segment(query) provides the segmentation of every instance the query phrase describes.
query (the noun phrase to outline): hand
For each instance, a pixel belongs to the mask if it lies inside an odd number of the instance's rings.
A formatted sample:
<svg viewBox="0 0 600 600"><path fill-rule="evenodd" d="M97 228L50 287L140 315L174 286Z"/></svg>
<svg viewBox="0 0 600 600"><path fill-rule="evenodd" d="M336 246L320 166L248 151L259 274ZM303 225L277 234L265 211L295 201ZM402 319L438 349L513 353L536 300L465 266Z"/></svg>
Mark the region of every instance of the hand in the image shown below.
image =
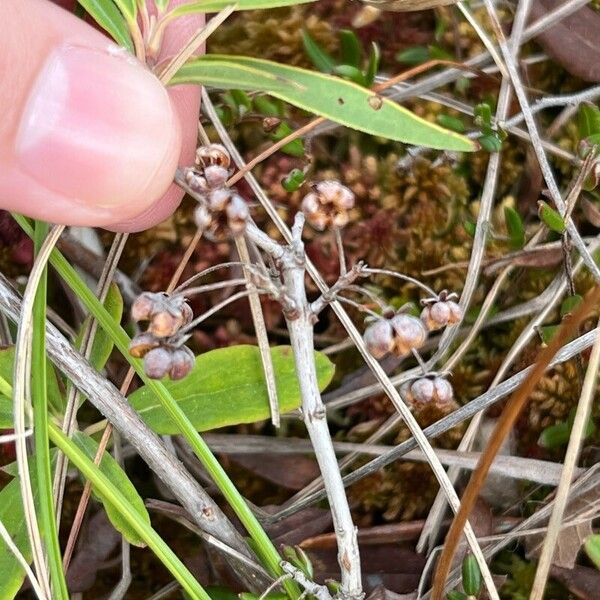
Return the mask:
<svg viewBox="0 0 600 600"><path fill-rule="evenodd" d="M47 0L0 0L2 31L0 48L0 207L54 223L95 226L121 231L134 231L147 228L167 218L180 203L183 193L171 183L177 164L192 164L196 144L200 94L198 86L182 86L166 89L148 69L90 25ZM166 31L160 61L172 57L204 22L201 15L175 20ZM75 0L60 0L55 3L71 8ZM174 0L172 6L186 0Z"/></svg>

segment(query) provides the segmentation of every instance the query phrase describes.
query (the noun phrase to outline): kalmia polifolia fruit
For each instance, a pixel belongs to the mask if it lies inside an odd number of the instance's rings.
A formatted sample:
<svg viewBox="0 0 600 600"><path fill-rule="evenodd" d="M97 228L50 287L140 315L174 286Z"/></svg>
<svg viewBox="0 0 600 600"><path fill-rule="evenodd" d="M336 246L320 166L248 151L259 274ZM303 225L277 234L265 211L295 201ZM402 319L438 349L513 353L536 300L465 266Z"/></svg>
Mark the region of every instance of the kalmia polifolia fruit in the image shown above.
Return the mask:
<svg viewBox="0 0 600 600"><path fill-rule="evenodd" d="M134 337L131 341L129 347L129 353L136 358L142 358L151 350L160 346L161 342L152 334L145 332Z"/></svg>
<svg viewBox="0 0 600 600"><path fill-rule="evenodd" d="M379 359L383 357L393 350L394 346L394 331L388 319L379 319L367 327L363 336L363 339L369 351L375 358Z"/></svg>
<svg viewBox="0 0 600 600"><path fill-rule="evenodd" d="M354 195L352 191L336 180L327 180L313 184L313 191L305 196L301 206L307 220L314 228L321 231L329 227L343 228L349 221L349 211L354 207Z"/></svg>
<svg viewBox="0 0 600 600"><path fill-rule="evenodd" d="M409 354L412 350L421 348L425 342L427 337L427 332L421 320L410 315L398 313L389 321L394 331L394 347L392 352L399 357Z"/></svg>
<svg viewBox="0 0 600 600"><path fill-rule="evenodd" d="M218 166L228 170L230 163L230 156L224 146L215 143L204 146L200 146L196 151L196 164L203 168L206 168L210 166Z"/></svg>
<svg viewBox="0 0 600 600"><path fill-rule="evenodd" d="M453 401L454 396L452 385L444 378L437 375L432 377L423 377L403 385L401 391L407 400L412 404L419 406L435 403L441 406L446 405Z"/></svg>
<svg viewBox="0 0 600 600"><path fill-rule="evenodd" d="M440 293L438 297L430 299L424 301L425 306L421 314L421 318L429 331L437 330L447 326L459 323L463 317L463 312L459 305L452 299L457 296L454 294L450 294L445 290Z"/></svg>

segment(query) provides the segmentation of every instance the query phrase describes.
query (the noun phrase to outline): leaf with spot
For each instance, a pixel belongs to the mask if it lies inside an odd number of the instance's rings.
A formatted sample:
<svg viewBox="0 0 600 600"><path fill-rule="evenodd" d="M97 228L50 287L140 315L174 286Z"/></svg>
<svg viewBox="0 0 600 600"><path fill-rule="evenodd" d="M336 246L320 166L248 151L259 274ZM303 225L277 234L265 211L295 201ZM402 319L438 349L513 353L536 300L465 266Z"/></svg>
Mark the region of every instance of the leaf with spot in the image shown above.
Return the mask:
<svg viewBox="0 0 600 600"><path fill-rule="evenodd" d="M474 151L476 147L471 140L418 117L402 106L354 83L328 75L260 59L236 56L225 56L209 54L190 61L181 67L170 83L174 85L188 83L199 84L222 89L241 89L267 92L297 107L359 131L406 143L440 149L459 151Z"/></svg>

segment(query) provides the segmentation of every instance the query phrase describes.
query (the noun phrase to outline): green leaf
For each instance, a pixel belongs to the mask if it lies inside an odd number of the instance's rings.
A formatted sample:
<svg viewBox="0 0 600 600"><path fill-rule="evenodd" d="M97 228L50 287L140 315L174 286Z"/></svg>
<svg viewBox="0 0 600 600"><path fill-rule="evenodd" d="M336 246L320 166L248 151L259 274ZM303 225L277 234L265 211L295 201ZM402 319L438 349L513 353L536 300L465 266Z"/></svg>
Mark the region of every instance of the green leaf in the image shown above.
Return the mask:
<svg viewBox="0 0 600 600"><path fill-rule="evenodd" d="M0 394L0 429L13 429L13 404L11 398Z"/></svg>
<svg viewBox="0 0 600 600"><path fill-rule="evenodd" d="M334 69L336 65L332 57L324 50L317 43L306 30L302 30L302 38L304 49L308 57L317 69L325 73L331 73Z"/></svg>
<svg viewBox="0 0 600 600"><path fill-rule="evenodd" d="M135 21L137 17L137 7L136 0L113 0L121 12L125 17L129 21Z"/></svg>
<svg viewBox="0 0 600 600"><path fill-rule="evenodd" d="M469 597L464 592L457 590L452 590L448 592L446 596L447 600L469 600Z"/></svg>
<svg viewBox="0 0 600 600"><path fill-rule="evenodd" d="M462 565L462 585L465 593L471 596L476 596L479 594L481 587L481 573L476 559L472 554L468 554L464 559Z"/></svg>
<svg viewBox="0 0 600 600"><path fill-rule="evenodd" d="M293 192L297 190L301 187L305 180L305 174L301 169L295 168L290 171L281 182L283 188L288 192Z"/></svg>
<svg viewBox="0 0 600 600"><path fill-rule="evenodd" d="M491 132L480 137L477 140L483 149L489 152L496 152L500 151L502 145L501 141L495 132Z"/></svg>
<svg viewBox="0 0 600 600"><path fill-rule="evenodd" d="M101 370L105 365L109 358L114 346L112 339L102 328L98 328L93 343L89 361L92 366L97 370ZM123 300L118 286L113 282L110 286L103 306L116 322L120 322L123 314ZM75 343L76 347L80 348L82 339L82 330L77 337Z"/></svg>
<svg viewBox="0 0 600 600"><path fill-rule="evenodd" d="M350 30L341 30L339 34L341 46L341 55L343 63L349 65L359 68L360 66L362 50L360 41L354 32Z"/></svg>
<svg viewBox="0 0 600 600"><path fill-rule="evenodd" d="M120 45L126 48L133 53L134 49L127 25L123 16L114 4L112 0L78 0L79 2L96 22Z"/></svg>
<svg viewBox="0 0 600 600"><path fill-rule="evenodd" d="M465 126L462 120L456 117L444 114L440 114L436 116L436 121L442 126L458 133L463 133L465 130Z"/></svg>
<svg viewBox="0 0 600 600"><path fill-rule="evenodd" d="M580 139L586 139L592 136L600 136L600 109L592 104L585 103L580 105L578 113L578 126Z"/></svg>
<svg viewBox="0 0 600 600"><path fill-rule="evenodd" d="M100 470L114 486L118 488L138 514L143 521L150 525L150 518L142 499L126 474L110 453L105 452L99 466ZM114 506L92 486L93 493L103 504L109 518L115 529L122 533L131 544L138 546L144 546L145 544L142 538ZM75 432L72 438L74 443L89 459L94 460L98 447L96 441L82 432Z"/></svg>
<svg viewBox="0 0 600 600"><path fill-rule="evenodd" d="M547 326L541 326L537 328L538 333L543 343L547 345L549 344L556 333L560 327L557 325L549 325Z"/></svg>
<svg viewBox="0 0 600 600"><path fill-rule="evenodd" d="M375 42L371 42L371 50L367 67L365 75L366 85L370 87L374 82L379 69L379 65L381 56L379 46Z"/></svg>
<svg viewBox="0 0 600 600"><path fill-rule="evenodd" d="M491 107L488 102L484 102L476 105L474 108L475 123L479 126L491 126L491 120L492 116Z"/></svg>
<svg viewBox="0 0 600 600"><path fill-rule="evenodd" d="M333 70L334 74L340 76L353 82L366 88L366 80L364 75L362 71L354 66L348 65L336 65Z"/></svg>
<svg viewBox="0 0 600 600"><path fill-rule="evenodd" d="M600 570L600 534L594 534L588 537L587 537L584 543L584 548L589 558L594 564L596 568Z"/></svg>
<svg viewBox="0 0 600 600"><path fill-rule="evenodd" d="M580 305L583 300L583 297L577 294L565 298L561 305L560 312L561 317L565 317L567 314L571 313Z"/></svg>
<svg viewBox="0 0 600 600"><path fill-rule="evenodd" d="M538 201L539 208L538 213L539 217L550 230L560 234L564 233L566 226L564 221L560 214L543 201Z"/></svg>
<svg viewBox="0 0 600 600"><path fill-rule="evenodd" d="M47 359L47 387L48 401L52 412L56 415L63 416L65 405L65 399L62 393L52 364ZM12 386L13 378L13 371L15 352L15 346L8 346L10 347L0 348L0 379ZM12 394L12 388L10 394Z"/></svg>
<svg viewBox="0 0 600 600"><path fill-rule="evenodd" d="M232 4L236 4L235 0L203 0L199 2L192 2L180 5L171 11L171 14L176 17L188 14L197 13L207 13L218 12ZM237 5L235 9L237 11L245 10L268 9L311 3L316 0L237 0Z"/></svg>
<svg viewBox="0 0 600 600"><path fill-rule="evenodd" d="M464 229L469 236L473 238L475 236L476 230L476 224L472 221L469 220L465 220L462 224Z"/></svg>
<svg viewBox="0 0 600 600"><path fill-rule="evenodd" d="M270 99L266 96L262 95L258 95L253 99L253 103L256 111L265 116L272 116L277 117L282 116L282 112L277 104Z"/></svg>
<svg viewBox="0 0 600 600"><path fill-rule="evenodd" d="M545 448L550 449L558 448L566 446L569 441L575 417L575 409L570 412L568 419L545 428L538 439L538 445ZM596 431L596 427L592 419L588 417L582 439L586 439Z"/></svg>
<svg viewBox="0 0 600 600"><path fill-rule="evenodd" d="M505 221L510 241L511 248L515 250L521 249L525 243L525 230L522 219L516 210L509 206L505 206L504 211Z"/></svg>
<svg viewBox="0 0 600 600"><path fill-rule="evenodd" d="M303 157L305 152L304 143L302 139L298 138L282 146L281 151L292 156L299 157ZM290 135L293 131L291 127L285 122L281 122L271 136L272 141L278 141Z"/></svg>
<svg viewBox="0 0 600 600"><path fill-rule="evenodd" d="M171 80L171 84L193 83L222 88L233 88L265 91L291 104L354 129L393 140L434 148L458 151L473 151L476 147L474 143L460 135L446 130L415 115L403 107L353 83L324 74L254 58L211 55L205 55L185 64Z"/></svg>
<svg viewBox="0 0 600 600"><path fill-rule="evenodd" d="M197 357L195 367L185 379L177 381L163 381L165 386L198 431L204 431L230 425L260 421L268 418L270 414L267 391L259 351L256 346L241 345L207 352ZM288 412L300 406L300 395L291 347L279 346L271 349L281 413ZM174 434L179 432L172 420L165 412L159 401L147 387L143 386L129 396L130 403L148 425L159 434ZM327 357L319 353L315 353L318 380L321 390L328 385L333 375L334 367Z"/></svg>
<svg viewBox="0 0 600 600"><path fill-rule="evenodd" d="M410 65L415 65L423 63L430 59L430 55L429 48L422 46L413 46L398 53L395 58L399 62Z"/></svg>

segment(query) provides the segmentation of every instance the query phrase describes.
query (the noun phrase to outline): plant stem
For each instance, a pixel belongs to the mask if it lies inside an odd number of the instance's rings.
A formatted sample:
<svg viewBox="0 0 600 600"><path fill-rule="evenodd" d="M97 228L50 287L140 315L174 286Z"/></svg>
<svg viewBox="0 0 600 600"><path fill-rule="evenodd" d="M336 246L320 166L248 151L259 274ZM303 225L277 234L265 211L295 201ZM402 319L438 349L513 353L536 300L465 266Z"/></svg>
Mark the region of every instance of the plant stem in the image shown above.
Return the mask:
<svg viewBox="0 0 600 600"><path fill-rule="evenodd" d="M35 297L33 308L33 321L31 349L31 392L33 400L33 413L35 448L35 460L38 482L40 513L40 523L45 543L53 587L53 598L68 600L68 593L62 563L54 510L51 467L49 449L48 426L47 369L45 342L47 268L44 268ZM48 232L48 224L36 220L34 235L34 244L36 255L40 250Z"/></svg>

